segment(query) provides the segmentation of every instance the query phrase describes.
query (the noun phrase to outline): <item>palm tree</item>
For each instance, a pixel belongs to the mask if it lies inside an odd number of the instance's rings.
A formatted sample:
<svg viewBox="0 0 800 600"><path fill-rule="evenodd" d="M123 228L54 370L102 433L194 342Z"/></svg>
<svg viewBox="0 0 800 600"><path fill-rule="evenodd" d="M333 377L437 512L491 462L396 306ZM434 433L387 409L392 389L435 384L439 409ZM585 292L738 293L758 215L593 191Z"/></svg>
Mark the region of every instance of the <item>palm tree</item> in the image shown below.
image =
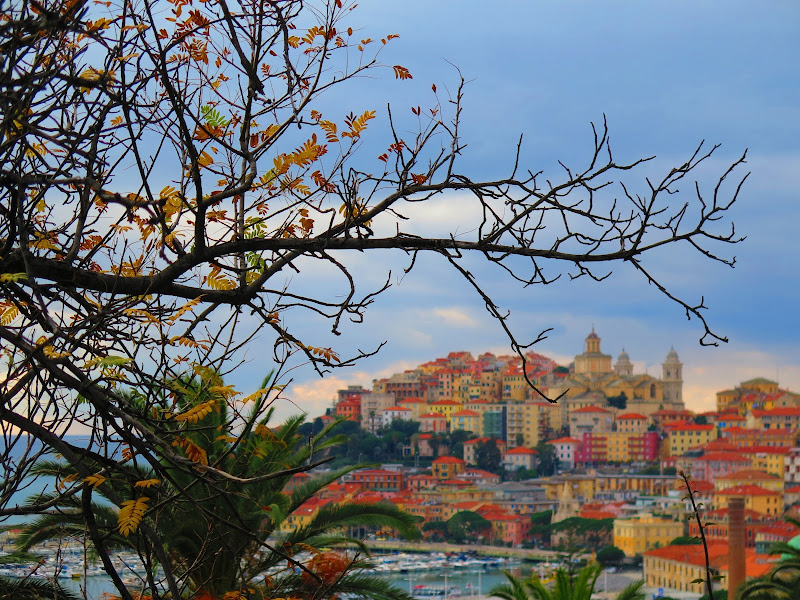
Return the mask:
<svg viewBox="0 0 800 600"><path fill-rule="evenodd" d="M13 579L4 577L0 577L0 600L50 600L54 599L65 600L80 600L79 596L70 591L63 588L56 583L48 580L27 578L21 579Z"/></svg>
<svg viewBox="0 0 800 600"><path fill-rule="evenodd" d="M772 545L770 549L770 554L780 554L781 558L769 573L761 577L748 580L741 586L740 600L800 600L800 550L792 543L779 542ZM785 520L800 528L800 520L789 517L785 517Z"/></svg>
<svg viewBox="0 0 800 600"><path fill-rule="evenodd" d="M597 563L591 563L580 569L573 577L565 568L556 569L553 587L549 587L536 576L532 576L526 579L520 579L504 571L508 583L495 586L490 590L489 595L504 600L589 600L594 592L596 581L603 568ZM617 595L617 600L644 600L645 596L643 589L644 582L640 580L629 585Z"/></svg>
<svg viewBox="0 0 800 600"><path fill-rule="evenodd" d="M292 417L273 430L268 425L272 411L261 418L263 398L256 402L250 417L239 423L229 417L226 399L195 379L177 382L177 414L190 414L195 407L206 407L188 428L184 421L172 420L173 445L230 475L226 478L208 479L166 463L158 473L142 467L129 466L129 480L106 480L96 489L116 492L119 497L130 497L132 480L139 498L147 497L145 523L156 529L167 550L168 562L159 566L170 571L184 587L215 597L258 587L272 597L329 597L338 593L384 600L406 600L408 595L381 580L358 573L368 551L362 541L347 536L349 526L392 528L409 537L415 534L414 518L388 502L327 504L308 517L298 517L298 510L320 491L357 467L352 466L319 474L287 493L286 487L295 473L304 471L329 448L346 441L332 433L335 423L308 439L298 433L305 417ZM18 541L23 551L46 539L68 534L83 536L86 518L80 499L71 497L57 514L43 515L30 524ZM137 551L151 575L159 564L146 537L135 526L123 536L119 511L110 504L92 503L94 521L107 537L107 547L127 547ZM65 477L71 468L57 461L38 464L35 473Z"/></svg>

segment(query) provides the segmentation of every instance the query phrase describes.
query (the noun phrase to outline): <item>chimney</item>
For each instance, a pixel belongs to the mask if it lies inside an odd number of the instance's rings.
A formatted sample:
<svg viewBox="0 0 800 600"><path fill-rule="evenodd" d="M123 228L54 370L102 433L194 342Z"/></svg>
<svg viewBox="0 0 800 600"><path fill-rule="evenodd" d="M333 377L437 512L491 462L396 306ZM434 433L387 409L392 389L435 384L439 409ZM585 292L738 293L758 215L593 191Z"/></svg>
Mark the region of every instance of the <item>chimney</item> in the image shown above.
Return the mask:
<svg viewBox="0 0 800 600"><path fill-rule="evenodd" d="M736 600L736 590L746 578L746 561L745 557L746 535L744 513L745 499L741 497L731 497L728 502L728 527L729 531L728 562L728 600Z"/></svg>

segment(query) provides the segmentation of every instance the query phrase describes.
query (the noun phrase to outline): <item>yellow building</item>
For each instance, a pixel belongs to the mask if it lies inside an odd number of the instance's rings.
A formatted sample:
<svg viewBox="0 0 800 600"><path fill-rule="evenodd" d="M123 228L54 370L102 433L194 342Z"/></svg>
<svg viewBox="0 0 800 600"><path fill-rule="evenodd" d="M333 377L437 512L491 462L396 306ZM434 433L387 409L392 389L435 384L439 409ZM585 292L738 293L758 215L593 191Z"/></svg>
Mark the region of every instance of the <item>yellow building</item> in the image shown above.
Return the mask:
<svg viewBox="0 0 800 600"><path fill-rule="evenodd" d="M463 473L466 469L466 463L465 461L452 456L443 456L434 460L432 464L433 476L440 480L452 479L457 475Z"/></svg>
<svg viewBox="0 0 800 600"><path fill-rule="evenodd" d="M450 420L450 425L451 431L459 430L472 432L478 435L482 430L481 419L481 415L476 411L465 409L453 413Z"/></svg>
<svg viewBox="0 0 800 600"><path fill-rule="evenodd" d="M739 414L743 416L754 410L771 410L782 407L793 407L800 406L800 395L778 387L778 383L764 378L756 378L741 383L737 388L722 391L717 393L717 411L721 412L726 409L736 408Z"/></svg>
<svg viewBox="0 0 800 600"><path fill-rule="evenodd" d="M615 419L616 429L618 432L637 433L642 433L648 430L649 422L649 418L645 415L637 413L624 413L626 414L617 415Z"/></svg>
<svg viewBox="0 0 800 600"><path fill-rule="evenodd" d="M716 491L728 488L745 485L754 485L764 489L776 492L783 493L784 489L784 478L755 468L741 470L722 476L717 477L714 483Z"/></svg>
<svg viewBox="0 0 800 600"><path fill-rule="evenodd" d="M670 596L670 590L693 593L699 595L705 592L706 562L705 551L703 545L674 545L651 550L644 554L644 565L645 585L650 588L660 588L666 590L664 595ZM709 543L708 548L708 555L711 566L721 577L717 584L721 590L727 590L728 574L728 543ZM746 577L761 577L774 565L763 557L757 557L754 549L748 547L745 551L745 561Z"/></svg>
<svg viewBox="0 0 800 600"><path fill-rule="evenodd" d="M508 449L516 447L521 436L522 446L531 447L536 446L542 438L543 431L549 426L550 411L548 407L539 402L527 401L519 404L513 403L507 405L506 423Z"/></svg>
<svg viewBox="0 0 800 600"><path fill-rule="evenodd" d="M677 537L682 536L684 532L684 526L682 522L658 517L645 513L630 519L615 519L613 525L613 545L625 552L626 556L631 557L651 549L666 546Z"/></svg>
<svg viewBox="0 0 800 600"><path fill-rule="evenodd" d="M745 510L752 510L761 514L777 517L783 513L784 507L784 498L781 492L766 489L756 485L746 484L720 490L716 492L714 499L714 504L716 508L727 507L730 499L736 497L740 497L744 498L745 504Z"/></svg>
<svg viewBox="0 0 800 600"><path fill-rule="evenodd" d="M690 449L706 444L717 438L717 429L712 425L702 425L691 423L687 423L668 427L668 447L671 456L680 456Z"/></svg>
<svg viewBox="0 0 800 600"><path fill-rule="evenodd" d="M761 446L759 447L745 447L738 451L749 458L751 467L783 478L786 471L786 459L790 451L790 448Z"/></svg>
<svg viewBox="0 0 800 600"><path fill-rule="evenodd" d="M397 405L409 409L411 412L411 420L419 421L421 415L426 414L430 411L428 403L425 399L417 397L407 398L398 400Z"/></svg>
<svg viewBox="0 0 800 600"><path fill-rule="evenodd" d="M458 402L451 400L441 400L436 402L430 403L428 407L430 411L443 415L449 424L451 421L452 415L456 412L462 410L463 406Z"/></svg>
<svg viewBox="0 0 800 600"><path fill-rule="evenodd" d="M596 477L588 475L578 475L578 476L550 478L541 481L541 485L545 490L547 500L558 500L565 483L569 484L573 498L581 498L585 501L591 500L595 497L596 483Z"/></svg>
<svg viewBox="0 0 800 600"><path fill-rule="evenodd" d="M616 362L612 365L612 357L601 352L601 339L593 330L585 340L585 352L575 356L574 369L569 376L558 382L550 385L548 390L552 398L564 393L566 400L598 392L604 398L626 394L629 410L641 413L648 414L662 408L680 410L684 408L682 397L682 364L674 348L669 351L662 365L662 378L658 379L647 374L633 374L633 364L625 351L621 352Z"/></svg>

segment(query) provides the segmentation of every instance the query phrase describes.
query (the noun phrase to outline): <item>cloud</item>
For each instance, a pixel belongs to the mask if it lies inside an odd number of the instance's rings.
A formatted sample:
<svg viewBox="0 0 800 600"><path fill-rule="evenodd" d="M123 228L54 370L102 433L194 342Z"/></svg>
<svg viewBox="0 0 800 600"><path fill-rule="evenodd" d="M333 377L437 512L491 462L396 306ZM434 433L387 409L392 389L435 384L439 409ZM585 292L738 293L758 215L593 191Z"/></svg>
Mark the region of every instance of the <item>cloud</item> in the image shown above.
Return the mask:
<svg viewBox="0 0 800 600"><path fill-rule="evenodd" d="M417 367L419 363L414 363L406 361L395 361L371 373L360 371L344 374L328 375L323 378L318 378L292 383L274 404L277 420L301 413L306 413L312 418L325 414L326 409L331 408L334 404L338 390L346 388L351 385L360 385L371 391L373 379L379 379Z"/></svg>
<svg viewBox="0 0 800 600"><path fill-rule="evenodd" d="M475 319L464 309L456 307L449 307L447 308L433 308L432 311L433 316L441 320L447 325L452 325L464 327L479 327L480 323Z"/></svg>

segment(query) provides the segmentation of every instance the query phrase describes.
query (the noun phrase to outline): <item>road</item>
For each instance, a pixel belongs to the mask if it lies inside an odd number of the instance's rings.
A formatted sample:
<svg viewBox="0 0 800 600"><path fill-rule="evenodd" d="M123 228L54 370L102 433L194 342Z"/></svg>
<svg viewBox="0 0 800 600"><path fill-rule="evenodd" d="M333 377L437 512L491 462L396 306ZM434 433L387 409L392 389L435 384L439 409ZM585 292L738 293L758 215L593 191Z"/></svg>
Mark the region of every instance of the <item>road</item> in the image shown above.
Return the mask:
<svg viewBox="0 0 800 600"><path fill-rule="evenodd" d="M563 552L540 549L524 549L482 545L460 545L448 543L414 542L391 540L367 540L367 544L370 549L393 550L409 552L474 552L480 555L498 557L511 557L534 561L552 561L564 556ZM574 556L580 559L588 559L590 555L583 554Z"/></svg>

